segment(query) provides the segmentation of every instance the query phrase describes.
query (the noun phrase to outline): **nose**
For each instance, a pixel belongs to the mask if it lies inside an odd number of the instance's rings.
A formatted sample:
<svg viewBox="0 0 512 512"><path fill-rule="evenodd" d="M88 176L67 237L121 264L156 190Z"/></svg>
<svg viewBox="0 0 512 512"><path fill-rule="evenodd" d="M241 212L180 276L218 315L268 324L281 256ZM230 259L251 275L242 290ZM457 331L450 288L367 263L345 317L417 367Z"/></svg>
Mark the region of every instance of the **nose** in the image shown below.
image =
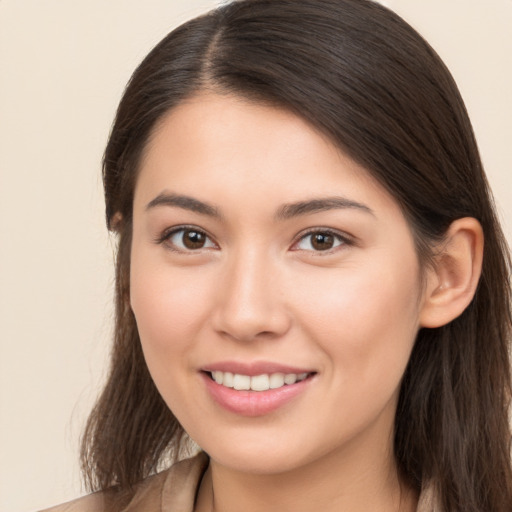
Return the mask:
<svg viewBox="0 0 512 512"><path fill-rule="evenodd" d="M280 337L288 331L291 325L291 317L285 301L285 291L280 284L278 265L272 263L263 255L254 253L243 256L238 254L231 262L227 262L218 290L212 317L214 328L218 333L238 341L249 341L257 339L271 339Z"/></svg>

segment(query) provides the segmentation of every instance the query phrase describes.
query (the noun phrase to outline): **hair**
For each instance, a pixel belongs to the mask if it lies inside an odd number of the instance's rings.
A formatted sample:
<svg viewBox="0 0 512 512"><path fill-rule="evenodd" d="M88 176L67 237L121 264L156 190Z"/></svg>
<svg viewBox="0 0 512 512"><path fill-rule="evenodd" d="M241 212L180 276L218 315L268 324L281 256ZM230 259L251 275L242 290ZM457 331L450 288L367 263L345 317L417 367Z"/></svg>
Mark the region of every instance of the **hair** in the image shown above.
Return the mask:
<svg viewBox="0 0 512 512"><path fill-rule="evenodd" d="M249 100L288 109L327 135L338 147L366 169L397 201L410 225L421 265L432 265L434 247L454 220L472 216L482 224L485 240L482 275L471 305L457 318L443 327L420 330L402 381L395 421L394 452L402 479L419 490L424 482L432 482L442 509L451 512L509 512L512 499L509 410L511 391L509 348L512 323L510 297L510 256L495 211L468 115L453 78L436 53L420 35L393 12L369 0L241 0L224 5L175 29L151 51L134 73L121 100L105 152L103 166L107 225L117 235L115 336L108 381L87 423L82 446L82 467L90 490L100 490L115 485L124 490L179 457L188 437L159 394L144 361L135 320L129 304L129 278L133 199L139 164L156 125L166 113L191 96L204 91L235 95Z"/></svg>

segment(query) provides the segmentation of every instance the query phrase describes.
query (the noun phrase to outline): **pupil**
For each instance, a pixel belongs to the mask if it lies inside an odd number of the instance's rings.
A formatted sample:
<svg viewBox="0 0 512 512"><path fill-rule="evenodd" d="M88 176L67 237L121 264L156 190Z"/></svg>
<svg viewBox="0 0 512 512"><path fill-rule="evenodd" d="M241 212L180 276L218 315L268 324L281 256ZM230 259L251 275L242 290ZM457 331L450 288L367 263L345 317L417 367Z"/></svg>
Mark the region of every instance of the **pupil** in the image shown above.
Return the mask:
<svg viewBox="0 0 512 512"><path fill-rule="evenodd" d="M189 249L194 249L203 248L205 241L205 234L191 230L189 231L185 231L184 235L183 240L184 245Z"/></svg>
<svg viewBox="0 0 512 512"><path fill-rule="evenodd" d="M327 234L318 233L313 236L312 244L315 249L320 250L327 250L333 247L334 239L333 235Z"/></svg>

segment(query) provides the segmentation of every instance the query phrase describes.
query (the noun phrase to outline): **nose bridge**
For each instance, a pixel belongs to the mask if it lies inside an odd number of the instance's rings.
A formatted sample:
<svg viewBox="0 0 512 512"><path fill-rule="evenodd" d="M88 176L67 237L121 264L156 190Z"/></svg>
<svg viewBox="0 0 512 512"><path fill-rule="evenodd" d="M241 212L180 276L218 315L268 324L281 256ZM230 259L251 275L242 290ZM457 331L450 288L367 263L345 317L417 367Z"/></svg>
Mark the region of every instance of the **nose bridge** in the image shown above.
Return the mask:
<svg viewBox="0 0 512 512"><path fill-rule="evenodd" d="M231 337L240 340L249 340L261 335L272 336L282 335L289 328L289 320L280 289L276 282L276 278L278 273L277 264L266 251L252 247L245 247L234 253L227 259L222 281L219 285L216 318L216 328Z"/></svg>

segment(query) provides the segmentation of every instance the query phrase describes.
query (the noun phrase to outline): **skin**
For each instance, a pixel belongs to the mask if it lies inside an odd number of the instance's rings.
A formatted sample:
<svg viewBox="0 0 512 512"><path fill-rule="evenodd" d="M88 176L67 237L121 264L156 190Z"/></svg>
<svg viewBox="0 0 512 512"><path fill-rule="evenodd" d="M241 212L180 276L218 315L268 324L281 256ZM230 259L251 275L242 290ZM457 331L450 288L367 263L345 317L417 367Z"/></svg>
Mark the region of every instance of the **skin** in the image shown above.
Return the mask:
<svg viewBox="0 0 512 512"><path fill-rule="evenodd" d="M212 457L200 489L196 511L317 510L384 511L415 510L417 495L399 482L392 450L393 427L400 382L424 316L434 324L429 298L440 283L435 275L422 287L420 269L411 231L397 203L369 174L302 119L284 110L252 103L229 95L202 94L195 96L171 111L156 128L142 161L134 198L131 273L131 301L149 370L163 398L191 437ZM201 369L217 361L270 361L314 370L315 374L297 397L272 413L251 417L235 414L218 405L207 391ZM342 196L360 207L332 208L276 219L285 204ZM203 248L189 249L183 245L183 232L171 232L183 225L192 226L209 236ZM190 197L214 207L219 216L196 211L160 198L173 194ZM317 250L311 243L311 230L335 232L333 249ZM458 245L475 247L471 237L466 236Z"/></svg>

